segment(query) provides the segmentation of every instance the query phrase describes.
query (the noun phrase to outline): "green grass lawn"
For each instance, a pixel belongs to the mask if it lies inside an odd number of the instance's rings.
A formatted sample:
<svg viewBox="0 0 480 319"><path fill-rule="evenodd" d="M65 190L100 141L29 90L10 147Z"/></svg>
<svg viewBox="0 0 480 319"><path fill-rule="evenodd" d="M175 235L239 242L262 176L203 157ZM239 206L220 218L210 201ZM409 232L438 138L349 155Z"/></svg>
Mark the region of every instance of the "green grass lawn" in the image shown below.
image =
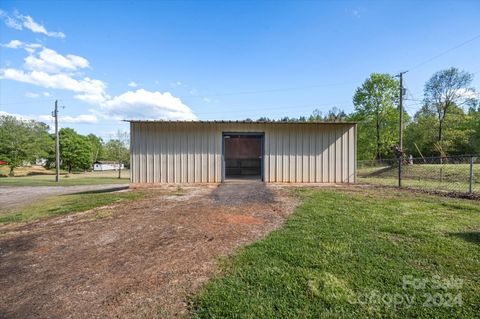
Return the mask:
<svg viewBox="0 0 480 319"><path fill-rule="evenodd" d="M404 165L402 171L402 185L406 187L430 190L450 191L461 192L465 193L469 191L469 179L470 169L469 164L416 164L414 165ZM383 167L371 167L359 168L357 176L360 183L366 183L373 184L394 186L398 185L398 167L391 167L385 166ZM473 178L472 191L480 194L480 164L473 164Z"/></svg>
<svg viewBox="0 0 480 319"><path fill-rule="evenodd" d="M44 218L76 212L85 211L96 207L103 206L126 201L136 200L144 197L149 193L146 191L130 191L126 192L94 193L85 193L62 195L54 195L33 203L11 212L0 213L0 223L22 222L26 222L38 220Z"/></svg>
<svg viewBox="0 0 480 319"><path fill-rule="evenodd" d="M424 190L435 191L454 192L469 193L469 182L461 182L443 181L443 182L431 180L416 179L408 178L403 178L402 181L402 186L406 188L419 189ZM392 177L358 177L357 182L361 184L369 184L387 186L398 186L398 178ZM480 183L474 183L472 186L472 192L480 195Z"/></svg>
<svg viewBox="0 0 480 319"><path fill-rule="evenodd" d="M447 181L456 182L468 183L470 171L470 164L416 164L412 165L402 165L402 173L404 178L421 178L427 180L432 180L439 181L443 180ZM398 177L398 167L392 166L385 166L381 167L358 167L358 177L394 178ZM480 164L473 164L473 175L477 183L480 183Z"/></svg>
<svg viewBox="0 0 480 319"><path fill-rule="evenodd" d="M128 170L122 171L122 178L118 180L118 172L111 171L101 172L92 172L80 173L64 174L60 175L60 181L55 183L55 176L51 174L31 175L26 176L4 177L0 177L0 186L68 186L83 185L106 184L128 184L130 174Z"/></svg>
<svg viewBox="0 0 480 319"><path fill-rule="evenodd" d="M445 198L387 190L361 190L357 192L340 190L303 190L297 191L303 202L282 228L273 232L264 239L242 249L233 257L224 262L222 275L210 281L192 301L192 315L199 318L477 318L480 311L480 202ZM434 286L438 278L443 284L448 279L463 280L462 285L445 289ZM412 288L411 278L426 282L425 287ZM407 286L403 287L404 275L406 280Z"/></svg>

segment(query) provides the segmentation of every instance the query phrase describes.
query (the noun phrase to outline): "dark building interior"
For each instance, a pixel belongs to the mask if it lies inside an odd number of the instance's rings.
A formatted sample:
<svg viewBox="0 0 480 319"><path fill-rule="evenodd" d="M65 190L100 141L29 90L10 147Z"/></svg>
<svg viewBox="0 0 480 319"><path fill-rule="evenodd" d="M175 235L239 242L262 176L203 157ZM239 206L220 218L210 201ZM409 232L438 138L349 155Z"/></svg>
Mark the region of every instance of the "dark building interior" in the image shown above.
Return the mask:
<svg viewBox="0 0 480 319"><path fill-rule="evenodd" d="M262 173L262 137L257 135L224 135L225 143L224 155L225 157L225 178L258 177L260 180Z"/></svg>

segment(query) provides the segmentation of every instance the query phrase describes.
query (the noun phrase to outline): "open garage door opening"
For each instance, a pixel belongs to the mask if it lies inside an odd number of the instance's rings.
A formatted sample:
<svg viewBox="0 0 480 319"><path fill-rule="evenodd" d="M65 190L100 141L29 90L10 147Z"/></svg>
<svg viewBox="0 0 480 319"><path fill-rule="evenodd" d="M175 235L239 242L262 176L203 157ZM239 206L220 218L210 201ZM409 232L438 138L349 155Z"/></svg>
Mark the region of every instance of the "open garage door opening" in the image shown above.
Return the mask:
<svg viewBox="0 0 480 319"><path fill-rule="evenodd" d="M224 151L224 176L225 180L234 179L254 179L263 180L263 134L259 133L223 133Z"/></svg>

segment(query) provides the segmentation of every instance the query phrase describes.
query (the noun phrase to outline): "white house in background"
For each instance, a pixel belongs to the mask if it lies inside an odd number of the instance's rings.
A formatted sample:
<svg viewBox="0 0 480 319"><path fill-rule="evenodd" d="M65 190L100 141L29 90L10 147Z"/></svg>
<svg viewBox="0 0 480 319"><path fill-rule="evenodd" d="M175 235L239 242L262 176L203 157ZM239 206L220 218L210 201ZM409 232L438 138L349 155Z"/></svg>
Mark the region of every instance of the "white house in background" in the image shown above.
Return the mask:
<svg viewBox="0 0 480 319"><path fill-rule="evenodd" d="M47 162L47 159L43 158L37 158L35 162L35 165L40 166L45 166Z"/></svg>
<svg viewBox="0 0 480 319"><path fill-rule="evenodd" d="M119 169L124 169L124 164L118 164L117 162L111 161L96 161L95 163L94 161L93 170L96 171L109 171L113 170L115 171Z"/></svg>

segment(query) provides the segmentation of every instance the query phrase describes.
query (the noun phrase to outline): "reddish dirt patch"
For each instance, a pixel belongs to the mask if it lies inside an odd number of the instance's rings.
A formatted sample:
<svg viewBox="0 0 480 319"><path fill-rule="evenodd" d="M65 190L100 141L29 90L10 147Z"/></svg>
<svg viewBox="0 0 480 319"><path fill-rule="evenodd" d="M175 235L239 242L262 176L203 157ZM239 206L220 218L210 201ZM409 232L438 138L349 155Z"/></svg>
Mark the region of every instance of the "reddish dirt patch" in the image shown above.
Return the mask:
<svg viewBox="0 0 480 319"><path fill-rule="evenodd" d="M226 214L222 217L224 217L228 223L241 224L260 224L264 223L263 221L257 218L251 216L239 215L234 215Z"/></svg>
<svg viewBox="0 0 480 319"><path fill-rule="evenodd" d="M238 246L256 240L280 225L296 204L283 188L270 189L259 183L234 185L228 184L215 188L188 188L183 195L165 194L165 190L159 190L152 198L47 220L28 225L2 226L0 230L0 318L66 318L114 317L119 318L159 317L163 318L180 317L187 313L187 296L194 292L214 274L217 257L231 253Z"/></svg>

